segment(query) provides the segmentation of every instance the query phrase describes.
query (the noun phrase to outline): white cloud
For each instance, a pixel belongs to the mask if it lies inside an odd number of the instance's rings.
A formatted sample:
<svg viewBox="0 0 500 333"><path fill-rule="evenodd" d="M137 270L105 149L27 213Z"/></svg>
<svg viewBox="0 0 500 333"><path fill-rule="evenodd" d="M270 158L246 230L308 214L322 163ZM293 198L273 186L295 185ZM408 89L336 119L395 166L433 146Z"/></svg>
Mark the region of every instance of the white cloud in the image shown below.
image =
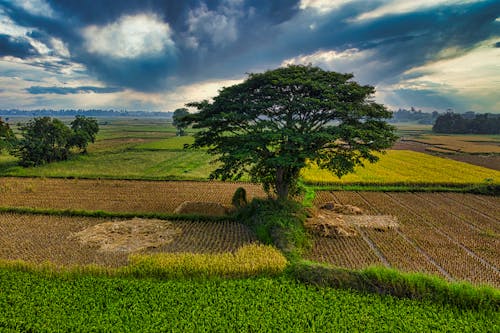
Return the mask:
<svg viewBox="0 0 500 333"><path fill-rule="evenodd" d="M485 1L483 0L420 0L416 1L398 0L390 0L385 2L383 5L370 12L364 13L357 17L355 20L366 20L378 18L386 15L407 13L446 5L460 5L464 4Z"/></svg>
<svg viewBox="0 0 500 333"><path fill-rule="evenodd" d="M51 17L55 17L55 13L49 4L44 0L16 0L16 5L22 8L28 12L33 15L40 16Z"/></svg>
<svg viewBox="0 0 500 333"><path fill-rule="evenodd" d="M102 27L94 26L86 27L83 31L83 35L86 40L86 47L89 52L98 54L111 56L117 58L126 58L131 59L143 56L156 56L166 52L175 52L175 44L171 38L172 32L169 24L162 21L155 15L147 14L141 14L133 16L123 16L118 21Z"/></svg>
<svg viewBox="0 0 500 333"><path fill-rule="evenodd" d="M312 9L322 14L325 14L341 7L344 5L355 1L353 0L301 0L300 3L299 8L303 10Z"/></svg>
<svg viewBox="0 0 500 333"><path fill-rule="evenodd" d="M69 58L70 57L70 53L67 47L63 41L59 39L55 38L51 38L50 43L51 41L52 48L55 54L57 54L57 55L65 58Z"/></svg>
<svg viewBox="0 0 500 333"><path fill-rule="evenodd" d="M187 22L189 27L188 32L190 34L187 45L192 48L198 48L203 39L208 39L214 46L223 46L228 44L237 40L238 36L237 19L244 14L240 9L243 1L237 0L226 1L219 7L217 11L209 10L206 4L202 3L198 8L189 11L189 16Z"/></svg>
<svg viewBox="0 0 500 333"><path fill-rule="evenodd" d="M404 81L404 85L411 86L415 89L422 86L424 87L432 83L434 85L448 87L465 94L486 94L500 91L500 49L491 46L495 40L487 40L478 47L460 56L452 58L447 58L434 62L409 70L405 74L414 76L418 74L418 77Z"/></svg>

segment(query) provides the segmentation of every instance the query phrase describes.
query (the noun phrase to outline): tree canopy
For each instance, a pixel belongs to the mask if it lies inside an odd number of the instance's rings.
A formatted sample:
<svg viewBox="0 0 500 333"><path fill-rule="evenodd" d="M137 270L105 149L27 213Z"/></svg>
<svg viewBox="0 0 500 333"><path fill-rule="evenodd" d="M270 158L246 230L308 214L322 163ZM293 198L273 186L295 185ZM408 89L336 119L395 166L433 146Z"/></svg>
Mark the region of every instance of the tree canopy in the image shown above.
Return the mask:
<svg viewBox="0 0 500 333"><path fill-rule="evenodd" d="M378 159L375 153L389 147L395 142L394 128L385 122L392 115L383 105L375 103L371 98L375 91L372 86L359 84L351 80L354 75L325 71L314 66L291 65L262 73L249 75L243 83L222 89L212 102L206 100L186 105L197 108L199 112L185 116L183 122L201 130L195 134L195 142L187 147L193 148L208 147L208 152L216 156L220 166L211 174L211 178L237 179L248 173L253 181L262 183L266 191L274 191L280 199L287 199L296 189L301 169L309 163L315 163L321 168L330 170L339 177L353 171L356 165L362 165L365 161L374 162Z"/></svg>
<svg viewBox="0 0 500 333"><path fill-rule="evenodd" d="M11 147L14 143L16 138L8 123L4 122L1 117L0 120L0 154L3 149L7 148L11 148Z"/></svg>
<svg viewBox="0 0 500 333"><path fill-rule="evenodd" d="M46 117L33 118L25 125L21 127L22 137L17 144L15 150L14 154L20 158L20 164L23 166L34 166L67 159L71 152L71 148L76 147L84 151L89 141L93 142L98 129L97 123L94 119L78 116L71 124L71 129L58 119L54 118Z"/></svg>
<svg viewBox="0 0 500 333"><path fill-rule="evenodd" d="M189 114L188 109L184 108L179 108L174 111L173 116L173 124L177 129L176 135L179 136L184 136L185 134L185 130L187 126L183 121L181 121L182 118Z"/></svg>

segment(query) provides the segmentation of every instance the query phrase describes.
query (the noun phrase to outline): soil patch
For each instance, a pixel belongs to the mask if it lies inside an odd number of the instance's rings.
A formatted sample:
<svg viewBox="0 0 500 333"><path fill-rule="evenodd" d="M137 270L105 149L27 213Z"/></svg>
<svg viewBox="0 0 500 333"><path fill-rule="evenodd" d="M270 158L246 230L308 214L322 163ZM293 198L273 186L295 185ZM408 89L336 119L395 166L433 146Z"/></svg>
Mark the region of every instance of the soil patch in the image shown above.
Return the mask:
<svg viewBox="0 0 500 333"><path fill-rule="evenodd" d="M75 238L83 244L95 247L104 252L135 252L147 249L156 248L169 243L173 241L175 237L181 234L181 230L169 221L135 218L131 220L107 222L95 225L69 236L71 238Z"/></svg>

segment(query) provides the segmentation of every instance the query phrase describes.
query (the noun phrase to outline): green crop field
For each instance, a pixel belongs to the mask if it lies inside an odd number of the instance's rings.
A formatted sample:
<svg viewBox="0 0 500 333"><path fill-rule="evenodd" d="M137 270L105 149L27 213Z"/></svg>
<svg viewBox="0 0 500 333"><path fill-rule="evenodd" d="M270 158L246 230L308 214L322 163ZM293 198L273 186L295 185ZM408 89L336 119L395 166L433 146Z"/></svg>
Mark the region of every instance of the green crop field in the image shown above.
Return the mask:
<svg viewBox="0 0 500 333"><path fill-rule="evenodd" d="M295 332L316 331L327 332L350 331L396 331L413 332L436 331L471 331L492 332L499 330L498 314L490 310L463 310L453 307L373 295L364 295L353 292L324 288L319 289L298 283L286 278L277 278L186 280L161 280L83 276L75 277L47 277L41 274L0 269L0 330L48 332L59 331L96 331L117 332L140 331L278 331Z"/></svg>
<svg viewBox="0 0 500 333"><path fill-rule="evenodd" d="M500 172L495 170L417 152L401 150L389 150L385 155L381 155L379 161L374 164L366 163L365 167L357 167L355 173L346 175L340 179L333 174L325 170L321 170L313 166L302 171L302 176L305 182L319 184L420 184L432 184L455 185L464 184L483 183L487 181L495 183L500 183Z"/></svg>

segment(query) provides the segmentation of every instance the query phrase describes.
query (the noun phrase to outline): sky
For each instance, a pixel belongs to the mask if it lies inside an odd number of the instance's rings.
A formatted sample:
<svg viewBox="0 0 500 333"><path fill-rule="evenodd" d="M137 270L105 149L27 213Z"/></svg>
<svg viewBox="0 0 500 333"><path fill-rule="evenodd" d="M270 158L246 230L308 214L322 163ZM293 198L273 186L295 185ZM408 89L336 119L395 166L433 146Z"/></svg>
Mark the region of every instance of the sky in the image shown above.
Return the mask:
<svg viewBox="0 0 500 333"><path fill-rule="evenodd" d="M500 0L369 0L136 0L0 0L0 109L97 109L171 111L188 103L214 97L220 88L239 83L250 73L262 72L291 64L311 64L327 70L354 74L354 81L376 87L375 100L391 109L415 107L424 111L445 110L500 113Z"/></svg>

